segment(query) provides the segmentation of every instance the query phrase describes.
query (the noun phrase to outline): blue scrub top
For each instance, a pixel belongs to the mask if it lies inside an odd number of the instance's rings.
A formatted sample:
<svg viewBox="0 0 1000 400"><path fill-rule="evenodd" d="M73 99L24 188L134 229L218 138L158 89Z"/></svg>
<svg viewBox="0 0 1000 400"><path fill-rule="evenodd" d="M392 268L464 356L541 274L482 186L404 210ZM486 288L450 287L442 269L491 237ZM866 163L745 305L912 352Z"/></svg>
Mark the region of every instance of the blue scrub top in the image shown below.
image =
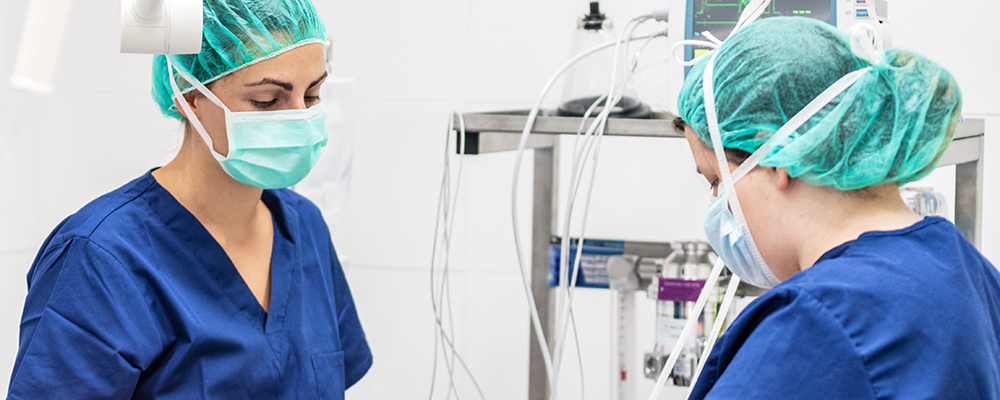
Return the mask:
<svg viewBox="0 0 1000 400"><path fill-rule="evenodd" d="M812 266L771 289L746 308L716 344L690 399L979 399L1000 399L1000 273L946 220L931 216L910 227L896 231L869 232L826 253Z"/></svg>
<svg viewBox="0 0 1000 400"><path fill-rule="evenodd" d="M343 271L320 212L312 203L288 189L263 191L262 199L273 215L275 233L272 253L270 312L265 312L220 245L189 211L148 174L92 202L59 224L43 245L28 274L28 292L21 323L20 344L9 388L9 398L90 398L113 399L144 398L181 399L201 398L264 399L344 399L344 390L356 382L370 369L372 357Z"/></svg>

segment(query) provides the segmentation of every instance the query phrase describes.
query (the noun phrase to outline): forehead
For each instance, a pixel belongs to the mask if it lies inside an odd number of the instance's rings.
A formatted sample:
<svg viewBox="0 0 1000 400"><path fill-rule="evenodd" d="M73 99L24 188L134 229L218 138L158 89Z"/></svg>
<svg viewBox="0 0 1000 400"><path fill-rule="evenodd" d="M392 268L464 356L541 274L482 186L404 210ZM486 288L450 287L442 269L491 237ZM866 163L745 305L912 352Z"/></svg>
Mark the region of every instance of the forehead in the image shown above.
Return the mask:
<svg viewBox="0 0 1000 400"><path fill-rule="evenodd" d="M713 149L703 142L694 130L689 126L685 126L685 136L690 147L699 173L708 176L718 174L718 167Z"/></svg>
<svg viewBox="0 0 1000 400"><path fill-rule="evenodd" d="M325 54L323 45L319 43L311 43L291 49L271 58L254 63L238 70L229 75L236 81L243 81L258 80L264 77L289 81L301 79L310 81L314 80L325 72Z"/></svg>

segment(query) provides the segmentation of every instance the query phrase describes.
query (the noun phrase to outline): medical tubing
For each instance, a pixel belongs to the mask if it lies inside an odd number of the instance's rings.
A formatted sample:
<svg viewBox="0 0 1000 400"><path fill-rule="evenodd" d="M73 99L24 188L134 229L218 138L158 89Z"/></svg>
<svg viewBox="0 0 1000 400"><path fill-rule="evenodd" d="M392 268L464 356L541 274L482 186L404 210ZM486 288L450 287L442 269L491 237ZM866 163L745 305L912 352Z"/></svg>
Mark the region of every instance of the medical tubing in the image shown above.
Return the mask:
<svg viewBox="0 0 1000 400"><path fill-rule="evenodd" d="M587 137L584 148L580 150L580 154L575 152L571 184L574 188L569 195L563 242L563 248L566 248L570 230L570 221L579 188L581 184L587 156L583 155L590 153L590 144L598 142L593 148L594 158L590 180L584 206L584 214L579 235L574 263L570 280L574 285L568 288L566 301L561 314L557 321L564 321L556 342L555 362L556 377L558 377L565 343L567 317L572 318L572 293L578 276L582 260L582 252L591 196L593 189L600 149L600 143L603 137L603 133L610 113L602 113L593 123L587 133ZM611 95L613 100L605 103L605 110L612 108L620 101L624 93L628 80L632 77L641 52L651 41L661 33L649 38L635 55L631 63L632 66L618 85L612 88L617 94L612 93L602 96L594 102L584 115L577 133L578 139L587 118L602 100ZM629 33L630 37L639 24L635 24ZM595 139L593 135L595 125L599 133ZM578 147L575 142L574 151ZM623 30L623 35L628 27ZM566 259L565 254L561 259Z"/></svg>
<svg viewBox="0 0 1000 400"><path fill-rule="evenodd" d="M606 119L615 103L612 103L614 94L616 73L620 53L619 49L622 42L626 35L633 33L638 24L636 21L640 18L648 19L649 17L644 16L629 21L623 29L619 37L615 43L615 52L612 65L611 84L604 109L592 126L600 126L602 117ZM568 206L561 252L563 256L560 260L559 272L561 277L560 287L564 289L568 295L569 289L574 282L564 279L569 277L568 265L569 229L573 205L575 202L575 191L573 191L571 196L567 196ZM574 167L571 179L575 179L578 170L576 167L580 157L587 158L581 153L574 153ZM557 323L565 318L561 315L557 315ZM592 134L592 130L588 130L588 137ZM579 187L579 182L572 182L574 183ZM628 30L631 25L633 27L631 31ZM557 329L557 333L562 331ZM586 121L585 117L582 121Z"/></svg>
<svg viewBox="0 0 1000 400"><path fill-rule="evenodd" d="M433 397L433 388L436 383L437 347L437 340L441 339L442 345L446 344L444 328L442 324L442 308L436 304L434 292L434 267L436 263L437 240L440 232L439 225L443 212L445 221L445 230L447 230L449 190L450 186L450 165L448 152L450 145L450 133L453 129L453 124L449 119L449 128L446 135L444 168L439 196L438 213L435 222L435 231L432 252L431 275L431 303L434 311L436 327L435 336L435 344L434 369L432 373L432 383L430 397ZM445 363L449 373L449 387L448 398L454 390L454 360L450 364L446 356ZM442 297L447 275L442 273ZM442 244L447 258L447 245L446 241ZM446 345L444 351L447 352ZM444 237L447 238L447 232Z"/></svg>
<svg viewBox="0 0 1000 400"><path fill-rule="evenodd" d="M673 368L677 361L682 350L693 332L698 320L696 316L701 314L707 302L710 293L714 288L721 273L724 267L724 264L720 257L716 262L691 312L690 316L685 324L677 341L661 371L653 390L648 400L657 400Z"/></svg>
<svg viewBox="0 0 1000 400"><path fill-rule="evenodd" d="M429 399L433 399L433 394L436 383L437 359L438 339L444 344L445 340L442 339L443 331L443 327L441 323L441 315L435 299L435 295L434 268L436 264L436 258L442 213L447 213L444 209L448 207L447 200L449 198L448 189L450 186L449 177L450 165L449 160L450 134L453 129L452 119L449 119L449 126L446 134L444 168L442 173L442 177L439 195L433 240L430 270L431 284L431 303L435 317L435 345L431 384ZM449 370L450 382L453 386L453 367L449 364L446 357L445 362L446 368ZM444 280L444 276L442 276L442 287Z"/></svg>
<svg viewBox="0 0 1000 400"><path fill-rule="evenodd" d="M454 195L450 207L446 210L445 217L448 222L445 231L445 264L444 273L446 277L450 277L450 246L453 235L455 219L455 211L457 208L458 199L464 160L465 130L464 117L459 113L454 113L457 117L459 121L459 131L457 132L459 145L459 162L455 184ZM452 305L451 280L446 279L447 289L449 322L451 333L451 337L455 338L454 327L454 321ZM452 355L451 363L454 367L457 352L453 346L451 347ZM470 371L466 370L472 380L475 380ZM442 290L440 306L443 301L444 293ZM450 185L450 167L449 170L449 191L451 190ZM454 388L454 379L452 375L452 382L451 387ZM448 125L453 125L451 120ZM459 397L456 390L456 398ZM446 149L446 157L448 152Z"/></svg>
<svg viewBox="0 0 1000 400"><path fill-rule="evenodd" d="M528 116L525 127L522 133L516 157L512 183L512 221L516 253L523 284L528 301L532 322L543 358L550 383L550 387L554 387L551 355L548 350L548 346L541 328L540 320L528 278L520 242L519 227L517 219L517 191L520 169L528 137L545 97L558 78L570 67L587 56L604 49L613 46L617 42L607 42L586 50L565 63L547 82L535 104ZM643 35L645 36L631 38L628 40L639 40L648 38L653 35Z"/></svg>
<svg viewBox="0 0 1000 400"><path fill-rule="evenodd" d="M456 176L455 191L451 206L446 215L449 216L450 220L446 233L446 246L447 244L446 257L445 274L450 274L449 264L450 254L450 242L453 235L455 216L454 212L457 208L458 198L460 194L459 189L463 170L465 150L465 127L464 116L460 113L454 113L458 117L459 125L458 139L459 149L459 163ZM471 371L461 359L453 343L449 343L452 350L452 362L453 366L456 358L460 361L465 371L474 385L481 399L486 400L480 386ZM450 288L450 278L447 283L448 287L449 322L451 323L452 337L454 336L453 314L451 310L451 304L452 298Z"/></svg>
<svg viewBox="0 0 1000 400"><path fill-rule="evenodd" d="M588 146L585 145L581 152L574 154L573 172L571 182L575 187L567 198L568 205L561 251L562 256L560 261L559 272L561 277L560 286L565 291L567 300L564 304L564 312L557 314L557 326L556 335L557 339L556 346L556 354L561 355L561 342L565 336L566 323L567 315L565 311L570 298L569 294L575 281L570 281L568 266L569 239L570 234L569 230L576 191L579 187L579 180L577 180L577 172L583 170L576 168L581 158L586 159L582 154L587 151ZM629 21L624 28L615 43L615 47L610 86L606 105L588 133L588 138L593 132L593 127L599 127L603 126L602 118L606 119L613 105L616 74L620 52L620 47L625 37L629 37L638 25L637 21L650 18L643 16ZM559 365L554 365L555 377L558 378ZM582 236L577 249L582 251ZM630 32L629 26L633 27Z"/></svg>
<svg viewBox="0 0 1000 400"><path fill-rule="evenodd" d="M441 339L452 351L452 359L450 365L446 357L445 363L449 370L450 379L449 396L454 391L457 399L459 395L454 387L454 364L457 359L474 384L481 398L486 399L477 381L454 347L454 343L444 331L442 321L443 305L446 288L448 293L449 311L452 334L454 337L453 315L451 311L451 301L449 275L450 242L454 223L454 211L457 207L458 198L464 159L460 157L456 181L454 198L451 196L450 171L450 135L453 130L453 117L449 122L448 136L445 145L445 168L442 178L442 185L439 200L438 214L435 225L434 245L432 251L431 280L431 289L432 305L434 309L437 328L436 332L440 334ZM436 259L437 243L442 211L444 215L444 269L438 303L435 303L434 282L434 276L433 272ZM465 142L465 129L463 116L456 113L459 121L459 135L460 156L464 155ZM433 398L433 391L435 383L437 355L437 339L435 339L434 373L432 375L432 385L429 397Z"/></svg>
<svg viewBox="0 0 1000 400"><path fill-rule="evenodd" d="M444 215L443 214L445 224L444 235L444 250L442 280L437 307L441 316L440 320L443 322L445 310L444 305L444 299L447 294L448 300L448 315L451 341L454 342L454 316L451 308L450 271L450 242L451 238L450 229L452 225L453 217L453 212L450 201L452 195L450 158L446 148L445 157L449 157L449 161L445 162L448 167L445 173L447 183L446 187ZM450 348L452 355L450 363L446 360L446 364L451 365L451 369L449 375L449 391L447 397L449 400L454 392L457 400L458 395L454 380L455 358L455 350L453 342ZM442 325L442 334L444 334L444 328Z"/></svg>
<svg viewBox="0 0 1000 400"><path fill-rule="evenodd" d="M698 364L693 374L687 397L691 397L690 396L711 352L714 345L722 331L722 325L728 315L732 305L736 292L741 281L739 277L734 274L731 277L722 303L714 321Z"/></svg>
<svg viewBox="0 0 1000 400"><path fill-rule="evenodd" d="M575 315L572 311L572 305L570 305L569 314L569 318L573 330L575 347L579 362L578 365L581 379L580 383L581 387L581 397L585 397L585 377L582 362L582 354L578 335L578 331L575 319ZM583 134L583 130L586 125L586 121L596 108L607 96L603 95L592 104L584 114L574 140L574 149L573 153L576 154L579 143L579 137ZM574 269L570 282L576 282L578 269ZM558 371L561 358L561 348L557 351L560 355L556 360L557 370ZM582 241L578 240L577 244L578 248L582 246ZM576 166L574 163L574 169L572 175L575 176L576 172ZM572 302L571 295L568 301ZM578 261L575 265L580 266ZM578 252L577 258L580 257ZM589 139L586 143L590 143Z"/></svg>
<svg viewBox="0 0 1000 400"><path fill-rule="evenodd" d="M569 280L568 259L570 233L568 229L570 224L571 209L567 209L565 228L562 240L561 256L559 267L559 276L561 277L559 285L567 295L568 299L569 288L576 283ZM635 24L635 19L628 21L615 43L615 52L612 65L612 73L611 77L613 90L614 86L615 72L617 68L619 51L622 39L629 32L628 28ZM563 337L564 324L559 323L565 318L562 313L558 313L556 321L557 326L556 337ZM558 378L559 365L554 365L554 380ZM574 154L574 165L573 176L575 177L576 170L577 154ZM610 99L611 94L609 92L608 99L605 109L611 108ZM573 196L568 196L567 199L572 208ZM556 346L557 350L555 354L559 354L559 341L557 340ZM550 391L551 398L557 398L554 394L555 390ZM582 246L582 237L580 242Z"/></svg>

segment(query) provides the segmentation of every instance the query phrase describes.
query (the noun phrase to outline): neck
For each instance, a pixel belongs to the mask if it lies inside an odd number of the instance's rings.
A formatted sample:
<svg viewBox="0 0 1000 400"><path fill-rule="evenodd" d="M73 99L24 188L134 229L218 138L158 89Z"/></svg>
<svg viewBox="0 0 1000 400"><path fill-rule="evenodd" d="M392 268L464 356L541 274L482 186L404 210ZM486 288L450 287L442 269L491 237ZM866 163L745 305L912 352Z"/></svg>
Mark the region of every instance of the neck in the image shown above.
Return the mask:
<svg viewBox="0 0 1000 400"><path fill-rule="evenodd" d="M888 231L902 229L919 222L922 218L907 207L898 193L898 184L885 184L879 186L866 188L863 193L840 191L832 188L812 186L812 190L819 190L818 196L808 196L812 201L800 203L803 207L796 214L801 216L804 235L800 236L798 260L799 269L804 270L810 267L826 252L846 242L856 239L863 233L873 231Z"/></svg>
<svg viewBox="0 0 1000 400"><path fill-rule="evenodd" d="M212 155L207 146L198 135L187 131L181 149L172 161L163 167L153 172L154 178L189 211L221 242L231 239L236 240L252 232L251 228L261 212L267 211L261 200L262 189L238 182L226 173Z"/></svg>

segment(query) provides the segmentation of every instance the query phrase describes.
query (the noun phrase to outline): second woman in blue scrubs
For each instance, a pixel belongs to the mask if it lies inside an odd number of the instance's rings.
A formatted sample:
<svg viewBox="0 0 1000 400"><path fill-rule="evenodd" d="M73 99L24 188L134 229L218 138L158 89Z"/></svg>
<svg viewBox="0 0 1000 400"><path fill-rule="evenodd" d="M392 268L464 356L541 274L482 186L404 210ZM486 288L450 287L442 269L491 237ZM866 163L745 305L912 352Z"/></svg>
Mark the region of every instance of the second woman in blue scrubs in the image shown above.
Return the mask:
<svg viewBox="0 0 1000 400"><path fill-rule="evenodd" d="M373 362L346 280L319 210L307 200L285 188L298 182L309 172L327 138L325 112L317 93L326 76L324 53L325 28L310 0L205 0L203 50L197 54L154 58L153 95L164 114L187 123L182 146L174 160L99 198L62 222L44 243L28 275L29 288L22 319L20 345L9 388L9 398L194 398L343 399L345 389L361 379Z"/></svg>
<svg viewBox="0 0 1000 400"><path fill-rule="evenodd" d="M1000 273L949 221L936 217L921 218L908 208L899 195L899 186L928 175L950 144L962 105L957 83L943 67L911 50L902 48L880 49L863 30L849 36L826 24L812 19L776 17L755 22L736 31L689 72L678 100L679 118L674 125L685 134L697 165L718 195L704 224L709 242L734 273L749 283L771 289L748 306L716 343L690 399L994 399L1000 399Z"/></svg>

